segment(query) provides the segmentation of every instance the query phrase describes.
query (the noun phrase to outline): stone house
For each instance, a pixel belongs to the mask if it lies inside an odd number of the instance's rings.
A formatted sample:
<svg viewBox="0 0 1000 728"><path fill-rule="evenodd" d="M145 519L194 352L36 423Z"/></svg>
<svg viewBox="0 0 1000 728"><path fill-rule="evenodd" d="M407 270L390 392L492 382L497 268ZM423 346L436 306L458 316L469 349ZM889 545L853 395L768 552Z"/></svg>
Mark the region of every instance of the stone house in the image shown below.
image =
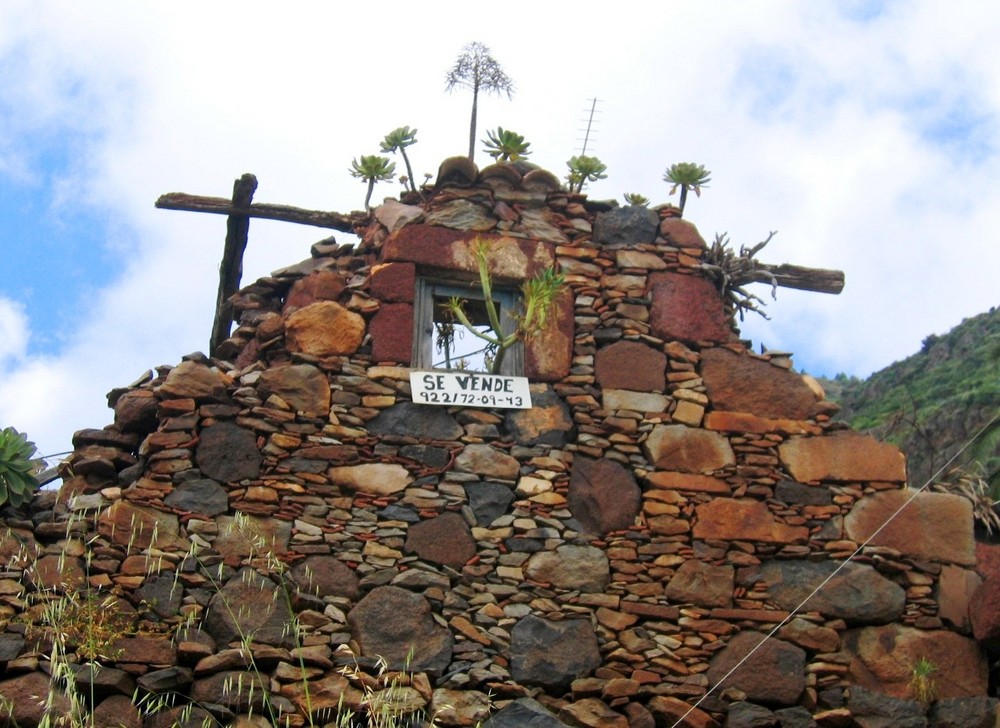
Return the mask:
<svg viewBox="0 0 1000 728"><path fill-rule="evenodd" d="M904 455L894 447L846 428L816 382L794 372L788 354L756 354L739 337L726 301L701 265L708 247L696 228L669 208L617 207L565 192L551 173L504 164L478 170L465 160L447 160L433 189L377 207L352 247L325 240L314 245L311 258L244 287L232 301L239 325L211 357L195 354L111 395L115 424L77 433L59 493L42 493L25 513L5 512L0 688L20 726L38 724L40 709L25 697L46 691L45 654L52 640L38 606L73 594L100 597L100 613L124 615L100 653L94 715L141 722L130 696L175 692L224 723L251 710L292 726L326 721L341 701L359 708L367 688L379 693L375 660L406 672L406 704L437 713L441 726L473 725L493 710L492 726L587 726L750 725L876 725L884 714L926 720L912 692L913 668L922 657L934 663L939 705L966 715L992 715L986 655L971 635L969 597L978 586L971 504L959 496L908 490ZM457 287L474 297L476 239L489 241L492 280L516 311L519 283L555 265L567 280L547 327L512 356L510 373L528 378L530 408L415 404L410 372L433 369L437 303Z"/></svg>

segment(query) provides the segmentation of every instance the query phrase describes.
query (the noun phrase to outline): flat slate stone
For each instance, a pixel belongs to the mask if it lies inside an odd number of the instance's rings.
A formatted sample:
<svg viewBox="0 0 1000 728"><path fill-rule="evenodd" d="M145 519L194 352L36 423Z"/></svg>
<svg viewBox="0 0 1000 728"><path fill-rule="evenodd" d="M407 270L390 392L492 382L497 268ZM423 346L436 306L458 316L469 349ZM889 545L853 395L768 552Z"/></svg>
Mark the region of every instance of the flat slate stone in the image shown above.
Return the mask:
<svg viewBox="0 0 1000 728"><path fill-rule="evenodd" d="M507 486L500 483L470 483L465 486L465 493L469 500L469 505L476 517L476 524L480 526L487 526L510 510L510 504L514 502L514 492Z"/></svg>
<svg viewBox="0 0 1000 728"><path fill-rule="evenodd" d="M659 215L647 207L639 205L629 205L598 214L595 219L593 235L594 242L613 248L653 243L659 226Z"/></svg>
<svg viewBox="0 0 1000 728"><path fill-rule="evenodd" d="M197 479L179 484L168 494L164 498L164 504L172 508L211 517L227 512L229 507L228 495L225 489L215 480L207 479Z"/></svg>
<svg viewBox="0 0 1000 728"><path fill-rule="evenodd" d="M456 440L464 434L463 428L444 408L421 405L408 401L402 401L382 411L375 417L367 422L366 427L372 435L384 435L414 437L449 441Z"/></svg>

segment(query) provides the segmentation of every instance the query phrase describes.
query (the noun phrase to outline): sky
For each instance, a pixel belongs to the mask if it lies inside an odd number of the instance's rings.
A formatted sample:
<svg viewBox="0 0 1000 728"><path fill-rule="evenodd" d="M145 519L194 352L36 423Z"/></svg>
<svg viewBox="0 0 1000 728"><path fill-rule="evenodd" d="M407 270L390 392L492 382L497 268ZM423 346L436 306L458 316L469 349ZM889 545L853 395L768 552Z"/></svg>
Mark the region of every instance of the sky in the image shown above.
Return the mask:
<svg viewBox="0 0 1000 728"><path fill-rule="evenodd" d="M834 0L598 3L403 3L143 2L5 0L0 6L0 422L27 433L45 456L69 450L73 431L111 423L105 393L208 346L225 228L222 216L157 210L153 202L166 191L225 197L244 171L258 175L257 201L348 213L363 206L365 184L347 173L354 156L377 153L381 137L403 124L418 129L418 143L408 150L418 178L435 173L442 158L467 153L470 94L445 91L445 75L466 42L484 42L517 86L514 95L480 99L478 139L497 126L515 130L531 142L531 161L563 177L569 157L580 153L588 113L597 98L588 151L608 165L608 176L585 190L599 200L640 192L657 204L673 200L662 174L673 162L690 161L711 169L711 182L684 212L709 242L724 232L738 249L778 232L758 259L845 271L846 287L840 296L780 289L774 302L766 285L753 287L767 302L768 322L750 313L740 329L757 346L792 351L796 368L813 374L866 376L919 350L922 341L1000 303L1000 163L1000 3ZM244 284L308 257L310 245L331 231L254 219L244 266ZM373 200L399 195L399 183L377 184Z"/></svg>

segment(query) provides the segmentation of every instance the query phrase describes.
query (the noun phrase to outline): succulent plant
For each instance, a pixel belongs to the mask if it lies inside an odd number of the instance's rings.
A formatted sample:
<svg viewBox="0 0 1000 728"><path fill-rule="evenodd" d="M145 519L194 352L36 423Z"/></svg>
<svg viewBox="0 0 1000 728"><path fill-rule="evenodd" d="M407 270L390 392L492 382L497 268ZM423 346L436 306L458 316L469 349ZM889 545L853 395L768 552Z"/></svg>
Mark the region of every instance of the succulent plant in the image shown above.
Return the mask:
<svg viewBox="0 0 1000 728"><path fill-rule="evenodd" d="M497 161L516 161L531 154L528 150L530 143L524 141L524 137L510 130L506 130L501 127L497 127L496 131L487 131L488 139L482 141L486 145L484 150Z"/></svg>
<svg viewBox="0 0 1000 728"><path fill-rule="evenodd" d="M393 153L398 150L402 155L407 171L407 181L411 190L416 191L413 172L405 148L416 143L416 129L411 130L409 126L404 126L396 129L386 135L380 145L380 150L384 153Z"/></svg>
<svg viewBox="0 0 1000 728"><path fill-rule="evenodd" d="M702 187L707 187L711 173L701 165L686 162L674 164L666 170L663 180L673 185L670 191L671 195L680 190L679 208L681 216L683 216L688 191L692 190L700 197Z"/></svg>
<svg viewBox="0 0 1000 728"><path fill-rule="evenodd" d="M386 157L375 155L362 155L360 160L353 158L350 172L353 177L360 178L367 182L368 186L364 204L366 210L370 210L370 199L375 182L388 180L393 177L395 170L395 164Z"/></svg>
<svg viewBox="0 0 1000 728"><path fill-rule="evenodd" d="M607 166L600 161L597 157L584 155L572 156L567 162L569 173L567 177L570 192L581 193L585 183L606 178Z"/></svg>
<svg viewBox="0 0 1000 728"><path fill-rule="evenodd" d="M30 501L40 485L34 474L37 468L38 463L32 459L36 451L35 445L27 440L25 435L17 432L14 428L8 427L0 431L0 505L9 504L18 507Z"/></svg>

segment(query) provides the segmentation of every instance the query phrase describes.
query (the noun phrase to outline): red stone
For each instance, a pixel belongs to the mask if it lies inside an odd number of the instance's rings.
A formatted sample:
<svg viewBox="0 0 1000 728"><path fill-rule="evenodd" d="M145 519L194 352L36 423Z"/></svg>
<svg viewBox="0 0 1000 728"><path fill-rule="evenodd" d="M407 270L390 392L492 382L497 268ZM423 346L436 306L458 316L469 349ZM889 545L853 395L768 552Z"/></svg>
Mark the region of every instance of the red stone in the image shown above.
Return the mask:
<svg viewBox="0 0 1000 728"><path fill-rule="evenodd" d="M557 381L568 375L570 370L575 329L574 324L573 295L568 289L555 301L545 328L525 341L525 374L534 381Z"/></svg>
<svg viewBox="0 0 1000 728"><path fill-rule="evenodd" d="M370 294L381 301L387 303L410 303L414 301L415 280L416 276L414 263L405 262L379 264L372 267L369 285Z"/></svg>
<svg viewBox="0 0 1000 728"><path fill-rule="evenodd" d="M659 231L670 243L677 247L684 248L705 248L706 244L696 227L691 222L678 218L667 218L660 221Z"/></svg>
<svg viewBox="0 0 1000 728"><path fill-rule="evenodd" d="M858 543L865 543L870 537L872 546L888 546L916 559L973 566L975 561L972 507L970 501L958 495L904 490L891 490L867 496L856 503L844 519L845 532L848 538Z"/></svg>
<svg viewBox="0 0 1000 728"><path fill-rule="evenodd" d="M1000 576L1000 544L993 544L982 542L977 542L975 547L976 559L976 572L985 579L995 576Z"/></svg>
<svg viewBox="0 0 1000 728"><path fill-rule="evenodd" d="M459 569L476 554L476 544L467 525L462 517L455 513L445 513L439 516L414 524L409 528L405 545L406 551L416 553L421 559Z"/></svg>
<svg viewBox="0 0 1000 728"><path fill-rule="evenodd" d="M285 335L287 348L293 352L321 356L354 354L360 346L365 332L365 323L361 316L332 301L319 301L292 313L286 318Z"/></svg>
<svg viewBox="0 0 1000 728"><path fill-rule="evenodd" d="M655 471L647 474L646 479L651 487L656 488L716 493L728 495L731 491L728 483L722 479L694 474L668 471Z"/></svg>
<svg viewBox="0 0 1000 728"><path fill-rule="evenodd" d="M345 287L345 281L339 273L332 271L314 271L308 275L295 281L292 286L285 301L283 312L287 313L307 306L314 302L324 300L335 301L339 298Z"/></svg>
<svg viewBox="0 0 1000 728"><path fill-rule="evenodd" d="M804 543L808 538L809 531L807 527L791 526L777 522L765 504L757 500L749 499L716 498L711 501L696 507L697 520L693 528L694 537L700 539L710 539L752 541L787 544L792 543Z"/></svg>
<svg viewBox="0 0 1000 728"><path fill-rule="evenodd" d="M620 341L598 350L595 360L595 374L598 385L606 389L620 389L650 392L663 392L665 388L665 372L667 361L666 355L642 343L631 341Z"/></svg>
<svg viewBox="0 0 1000 728"><path fill-rule="evenodd" d="M881 442L870 436L846 431L823 437L794 438L779 445L779 456L793 477L800 482L827 480L842 481L873 481L906 482L906 466L905 457L899 448L889 443Z"/></svg>
<svg viewBox="0 0 1000 728"><path fill-rule="evenodd" d="M940 699L985 695L987 690L987 662L981 649L974 640L946 630L925 630L893 624L864 628L845 633L842 649L852 657L848 678L852 683L900 698L912 698L912 682L914 666L922 658L929 660L937 669L934 675Z"/></svg>
<svg viewBox="0 0 1000 728"><path fill-rule="evenodd" d="M476 233L429 225L411 224L390 235L383 245L383 260L388 262L403 261L433 268L478 273L476 261L471 251L472 243L477 238L490 241L491 247L489 271L497 280L510 279L518 281L533 277L554 264L553 247L549 244L536 241Z"/></svg>
<svg viewBox="0 0 1000 728"><path fill-rule="evenodd" d="M973 594L969 607L969 613L974 637L979 641L985 642L995 648L1000 648L1000 575L995 575L986 579Z"/></svg>
<svg viewBox="0 0 1000 728"><path fill-rule="evenodd" d="M816 413L817 401L813 392L800 375L751 356L745 352L741 355L724 347L713 347L702 352L701 372L711 404L715 409L751 413L759 417L801 420L808 419Z"/></svg>
<svg viewBox="0 0 1000 728"><path fill-rule="evenodd" d="M648 702L647 707L653 714L658 725L667 726L681 725L687 728L719 728L719 723L712 718L709 714L677 698L659 695L654 695Z"/></svg>
<svg viewBox="0 0 1000 728"><path fill-rule="evenodd" d="M382 305L370 322L370 329L372 340L372 351L373 359L378 362L395 362L400 364L409 365L412 359L413 325L413 306L407 303L393 303Z"/></svg>
<svg viewBox="0 0 1000 728"><path fill-rule="evenodd" d="M763 434L773 432L788 435L820 434L822 430L818 426L802 421L783 419L769 419L742 412L731 412L716 410L706 414L703 422L705 429L719 431Z"/></svg>
<svg viewBox="0 0 1000 728"><path fill-rule="evenodd" d="M735 465L735 455L727 439L717 433L681 425L655 425L643 446L647 456L654 466L668 470L698 473L704 473Z"/></svg>
<svg viewBox="0 0 1000 728"><path fill-rule="evenodd" d="M647 293L652 299L650 322L653 335L669 340L676 339L692 342L702 341L727 342L735 338L724 308L723 301L714 285L706 279L695 276L668 272L650 273Z"/></svg>

